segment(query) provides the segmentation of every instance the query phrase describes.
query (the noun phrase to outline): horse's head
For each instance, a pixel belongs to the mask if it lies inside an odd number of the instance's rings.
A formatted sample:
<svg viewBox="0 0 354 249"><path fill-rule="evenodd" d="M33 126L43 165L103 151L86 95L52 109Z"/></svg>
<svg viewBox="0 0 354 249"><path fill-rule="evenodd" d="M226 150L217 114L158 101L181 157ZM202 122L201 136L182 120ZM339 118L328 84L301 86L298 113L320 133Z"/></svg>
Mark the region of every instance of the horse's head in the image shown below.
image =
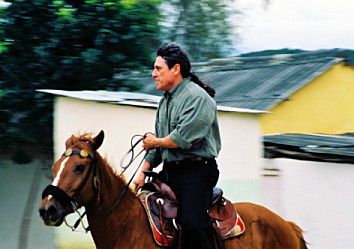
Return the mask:
<svg viewBox="0 0 354 249"><path fill-rule="evenodd" d="M58 160L53 164L52 169L54 173L54 179L51 185L47 186L44 190L42 196L43 199L39 207L39 213L42 220L45 225L56 226L60 226L64 220L66 215L73 212L79 207L84 205L93 199L95 192L93 187L95 179L97 158L96 150L101 146L104 138L104 132L102 131L95 137L84 135L77 137L72 135L66 142L66 150L59 160Z"/></svg>

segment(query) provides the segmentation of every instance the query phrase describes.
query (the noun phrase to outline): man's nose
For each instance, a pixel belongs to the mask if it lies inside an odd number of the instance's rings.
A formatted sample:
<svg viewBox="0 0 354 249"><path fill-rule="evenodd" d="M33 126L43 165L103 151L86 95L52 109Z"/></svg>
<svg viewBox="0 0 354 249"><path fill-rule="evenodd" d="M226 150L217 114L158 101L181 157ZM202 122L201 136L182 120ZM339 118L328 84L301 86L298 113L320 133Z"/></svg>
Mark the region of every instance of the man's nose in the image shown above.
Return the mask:
<svg viewBox="0 0 354 249"><path fill-rule="evenodd" d="M157 76L156 70L153 70L152 73L152 77L156 78Z"/></svg>

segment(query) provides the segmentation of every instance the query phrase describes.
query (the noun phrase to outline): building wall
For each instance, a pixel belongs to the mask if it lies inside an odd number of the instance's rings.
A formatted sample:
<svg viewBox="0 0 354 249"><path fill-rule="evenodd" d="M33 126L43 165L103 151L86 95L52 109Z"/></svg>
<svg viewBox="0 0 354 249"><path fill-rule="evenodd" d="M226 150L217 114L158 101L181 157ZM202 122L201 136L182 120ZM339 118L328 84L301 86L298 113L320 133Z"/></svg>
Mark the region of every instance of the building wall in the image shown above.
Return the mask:
<svg viewBox="0 0 354 249"><path fill-rule="evenodd" d="M354 132L354 67L346 66L342 63L339 63L299 90L289 97L289 101L284 101L270 110L271 114L261 116L261 125L263 134L287 133L311 133L334 134L341 134L350 132Z"/></svg>
<svg viewBox="0 0 354 249"><path fill-rule="evenodd" d="M65 140L73 134L78 134L86 132L91 132L96 135L100 130L104 130L105 134L105 139L99 151L101 155L106 157L115 168L119 169L120 160L123 156L130 148L130 141L132 136L137 134L142 135L146 132L153 131L154 127L155 109L137 107L120 105L75 99L66 97L57 97L55 102L54 129L55 155L57 159L65 149Z"/></svg>
<svg viewBox="0 0 354 249"><path fill-rule="evenodd" d="M222 147L218 161L221 171L221 179L232 179L236 178L249 179L259 178L260 174L260 169L263 161L262 154L263 148L261 142L259 120L259 116L255 114L250 114L230 112L219 112L218 116L220 125L220 130L222 142Z"/></svg>

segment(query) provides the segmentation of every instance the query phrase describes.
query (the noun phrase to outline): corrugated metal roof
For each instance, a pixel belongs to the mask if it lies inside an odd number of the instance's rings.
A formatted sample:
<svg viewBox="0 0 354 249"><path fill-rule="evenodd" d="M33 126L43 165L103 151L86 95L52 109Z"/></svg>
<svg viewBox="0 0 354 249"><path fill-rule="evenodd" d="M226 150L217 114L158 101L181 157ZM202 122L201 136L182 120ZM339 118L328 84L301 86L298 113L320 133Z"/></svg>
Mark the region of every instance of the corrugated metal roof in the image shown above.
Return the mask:
<svg viewBox="0 0 354 249"><path fill-rule="evenodd" d="M157 108L159 102L162 97L154 95L141 93L128 92L96 91L87 91L89 90L77 91L54 90L52 89L41 89L37 91L51 94L85 100L89 100L93 101L111 103L115 104L136 106L153 108ZM218 111L245 113L254 114L267 113L264 111L260 111L252 109L240 108L231 107L227 106L218 106Z"/></svg>
<svg viewBox="0 0 354 249"><path fill-rule="evenodd" d="M193 64L194 72L216 90L216 95L215 99L219 105L242 108L261 110L266 111L280 102L287 100L289 96L322 74L334 65L345 60L343 57L345 50L337 49L331 50L322 50L289 55L281 55L257 57L238 57L212 60L205 62ZM132 78L143 82L146 87L144 92L156 95L161 95L162 93L156 90L154 80L149 76L143 76L139 75Z"/></svg>
<svg viewBox="0 0 354 249"><path fill-rule="evenodd" d="M309 160L354 163L354 136L346 135L334 135L312 134L279 134L275 135L267 135L263 137L263 139L265 150L265 157L269 158L284 157Z"/></svg>

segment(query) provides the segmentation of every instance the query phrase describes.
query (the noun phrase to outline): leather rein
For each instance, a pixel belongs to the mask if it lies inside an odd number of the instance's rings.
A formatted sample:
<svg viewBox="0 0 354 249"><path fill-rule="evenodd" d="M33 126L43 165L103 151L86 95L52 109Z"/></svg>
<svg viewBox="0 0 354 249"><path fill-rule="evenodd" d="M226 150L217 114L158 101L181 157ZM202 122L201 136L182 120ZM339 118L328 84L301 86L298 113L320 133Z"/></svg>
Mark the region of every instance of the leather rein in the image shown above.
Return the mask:
<svg viewBox="0 0 354 249"><path fill-rule="evenodd" d="M89 169L84 179L72 197L71 197L64 191L60 188L51 184L46 187L43 191L42 195L42 199L49 195L52 195L62 203L62 205L71 206L75 212L80 216L73 226L69 225L65 220L65 224L73 231L75 231L81 222L81 224L86 233L90 231L94 225L105 219L119 203L124 197L128 190L130 185L142 163L145 157L143 157L130 179L126 185L122 190L112 205L107 209L93 222L89 226L85 227L83 219L86 214L86 210L82 215L78 210L78 204L77 199L80 194L82 190L85 186L92 171L93 171L93 184L97 193L97 200L99 201L100 197L99 188L99 181L96 170L97 166L97 157L91 156L84 150L79 151L68 149L62 155L67 156L78 155L83 158L88 158L92 159ZM134 152L134 148L147 136L136 135L131 138L131 147L130 149L123 158L120 165L123 170L121 174L123 174L135 160L144 150L143 148L135 157ZM131 153L131 158L129 162L126 166L122 166L122 162L125 157ZM133 139L138 136L141 138L133 145Z"/></svg>

